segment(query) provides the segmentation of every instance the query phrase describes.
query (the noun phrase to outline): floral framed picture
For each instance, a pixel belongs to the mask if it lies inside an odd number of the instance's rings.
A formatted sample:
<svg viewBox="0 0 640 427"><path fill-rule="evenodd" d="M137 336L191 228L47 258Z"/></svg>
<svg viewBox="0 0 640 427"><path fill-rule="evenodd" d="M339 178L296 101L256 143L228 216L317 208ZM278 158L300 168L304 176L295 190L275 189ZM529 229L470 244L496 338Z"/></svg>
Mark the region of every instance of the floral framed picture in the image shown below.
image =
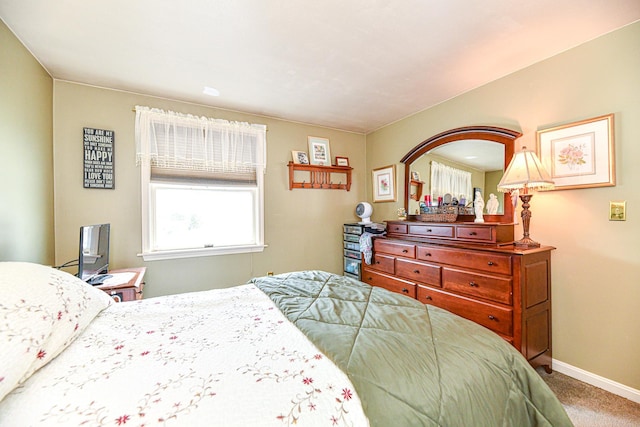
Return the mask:
<svg viewBox="0 0 640 427"><path fill-rule="evenodd" d="M549 172L555 184L555 190L615 186L614 118L613 113L603 116L542 130L537 132L537 147L541 162Z"/></svg>
<svg viewBox="0 0 640 427"><path fill-rule="evenodd" d="M317 137L309 136L308 141L309 150L310 164L314 165L318 165L331 166L331 159L329 143L329 139Z"/></svg>
<svg viewBox="0 0 640 427"><path fill-rule="evenodd" d="M292 151L292 159L294 164L309 164L309 160L306 152L302 151Z"/></svg>
<svg viewBox="0 0 640 427"><path fill-rule="evenodd" d="M392 202L396 201L395 169L395 165L392 165L372 170L373 182L373 202Z"/></svg>

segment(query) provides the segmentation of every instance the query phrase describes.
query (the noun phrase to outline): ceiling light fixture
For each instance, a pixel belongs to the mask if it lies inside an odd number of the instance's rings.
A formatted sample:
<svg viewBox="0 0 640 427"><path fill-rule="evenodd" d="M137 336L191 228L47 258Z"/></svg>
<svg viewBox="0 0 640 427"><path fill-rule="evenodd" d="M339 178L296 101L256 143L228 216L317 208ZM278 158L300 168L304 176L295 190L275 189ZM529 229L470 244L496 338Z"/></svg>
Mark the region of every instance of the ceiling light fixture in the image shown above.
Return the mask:
<svg viewBox="0 0 640 427"><path fill-rule="evenodd" d="M203 91L203 95L204 94L211 96L219 96L220 94L220 92L216 89L212 87L205 86Z"/></svg>

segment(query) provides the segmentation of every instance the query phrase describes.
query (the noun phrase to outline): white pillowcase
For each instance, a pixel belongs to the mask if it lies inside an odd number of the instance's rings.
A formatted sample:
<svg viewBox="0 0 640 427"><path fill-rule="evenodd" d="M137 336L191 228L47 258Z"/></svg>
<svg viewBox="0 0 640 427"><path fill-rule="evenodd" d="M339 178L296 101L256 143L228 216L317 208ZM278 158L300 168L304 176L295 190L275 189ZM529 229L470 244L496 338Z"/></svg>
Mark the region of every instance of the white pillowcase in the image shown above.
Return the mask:
<svg viewBox="0 0 640 427"><path fill-rule="evenodd" d="M0 262L0 400L39 369L53 359L68 346L101 311L114 301L105 293L89 285L71 274L38 264L19 262Z"/></svg>

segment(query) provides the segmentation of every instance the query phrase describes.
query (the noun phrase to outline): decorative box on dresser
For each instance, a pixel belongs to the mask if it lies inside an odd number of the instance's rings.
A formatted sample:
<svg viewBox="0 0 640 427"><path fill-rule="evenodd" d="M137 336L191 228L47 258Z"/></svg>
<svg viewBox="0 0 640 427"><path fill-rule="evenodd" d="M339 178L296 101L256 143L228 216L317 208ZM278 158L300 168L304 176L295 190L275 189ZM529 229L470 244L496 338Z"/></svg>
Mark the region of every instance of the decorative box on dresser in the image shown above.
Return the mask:
<svg viewBox="0 0 640 427"><path fill-rule="evenodd" d="M473 321L492 330L514 345L534 367L541 366L551 373L552 346L551 341L551 251L556 248L548 246L525 250L515 249L513 245L514 224L486 223L428 223L416 221L387 221L387 237L374 237L372 264L362 263L362 281L416 298L422 302L440 307Z"/></svg>

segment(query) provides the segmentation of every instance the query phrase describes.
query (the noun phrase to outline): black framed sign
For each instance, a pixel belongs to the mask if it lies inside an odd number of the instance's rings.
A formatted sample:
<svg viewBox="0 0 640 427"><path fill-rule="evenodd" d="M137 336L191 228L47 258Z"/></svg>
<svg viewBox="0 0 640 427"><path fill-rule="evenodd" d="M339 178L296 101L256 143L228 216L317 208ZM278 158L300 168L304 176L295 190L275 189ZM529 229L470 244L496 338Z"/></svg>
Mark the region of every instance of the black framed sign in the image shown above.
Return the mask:
<svg viewBox="0 0 640 427"><path fill-rule="evenodd" d="M114 189L114 167L113 163L114 145L114 131L101 129L89 128L84 127L83 132L84 156L84 188L91 188Z"/></svg>

